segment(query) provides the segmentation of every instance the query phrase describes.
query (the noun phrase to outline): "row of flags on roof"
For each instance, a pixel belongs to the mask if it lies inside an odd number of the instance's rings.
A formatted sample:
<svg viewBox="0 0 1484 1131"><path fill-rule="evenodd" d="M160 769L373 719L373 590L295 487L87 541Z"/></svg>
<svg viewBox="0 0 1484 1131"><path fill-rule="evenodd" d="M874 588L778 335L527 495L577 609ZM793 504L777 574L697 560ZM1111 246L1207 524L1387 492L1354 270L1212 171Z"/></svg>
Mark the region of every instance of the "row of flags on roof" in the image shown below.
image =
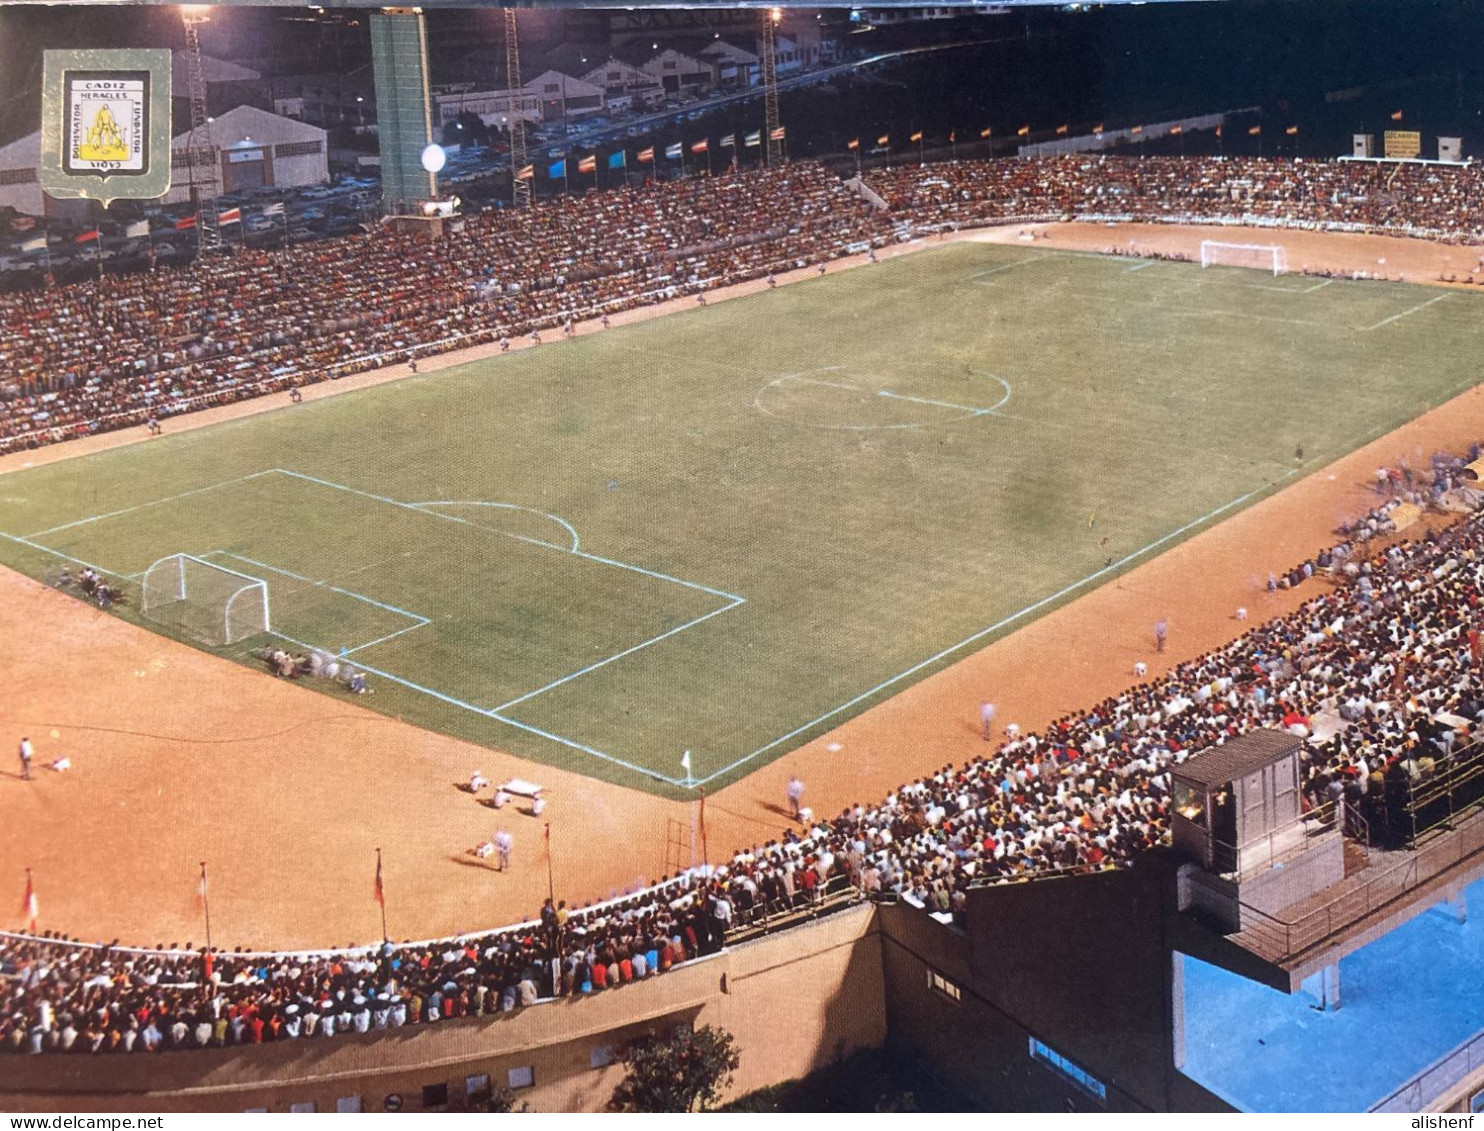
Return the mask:
<svg viewBox="0 0 1484 1131"><path fill-rule="evenodd" d="M122 232L123 239L148 239L151 235L151 226L147 219L124 225ZM218 225L240 224L244 218L240 206L219 211L217 218ZM74 244L81 245L98 242L102 239L102 231L94 227L76 234L72 237ZM35 252L47 250L48 242L46 236L39 236L22 242L18 247L21 252ZM193 230L197 227L198 221L196 214L189 214L173 221L171 229L180 232ZM261 210L262 216L285 216L285 206L283 202L274 202L265 205Z"/></svg>
<svg viewBox="0 0 1484 1131"><path fill-rule="evenodd" d="M709 154L711 150L710 138L703 138L687 145L681 141L663 147L651 146L638 150L634 158L636 164L655 164L661 155L665 160L683 160L686 149L695 155ZM629 167L628 150L617 150L604 159L608 170L621 170ZM599 163L599 154L594 153L577 159L576 172L596 174ZM548 165L547 174L552 180L567 177L569 160L564 158ZM757 148L763 144L763 130L756 130L742 135L742 148ZM735 151L738 147L736 133L729 133L719 139L717 148ZM535 177L536 166L533 162L516 171L516 179L529 181ZM786 141L786 127L781 126L769 132L769 138L774 141Z"/></svg>

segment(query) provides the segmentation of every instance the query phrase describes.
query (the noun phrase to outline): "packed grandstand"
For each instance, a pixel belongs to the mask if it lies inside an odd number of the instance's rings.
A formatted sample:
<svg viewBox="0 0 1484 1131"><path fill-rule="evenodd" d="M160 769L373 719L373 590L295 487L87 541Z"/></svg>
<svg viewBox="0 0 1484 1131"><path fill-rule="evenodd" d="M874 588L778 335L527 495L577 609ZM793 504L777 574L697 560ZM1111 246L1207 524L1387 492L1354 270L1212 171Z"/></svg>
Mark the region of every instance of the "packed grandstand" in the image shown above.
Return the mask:
<svg viewBox="0 0 1484 1131"><path fill-rule="evenodd" d="M833 259L932 232L1023 220L1121 219L1178 223L1237 223L1399 234L1459 242L1484 235L1484 174L1479 168L1227 158L1071 157L914 165L866 174L864 194L815 163L553 199L529 210L496 210L468 218L462 231L435 241L389 231L274 251L248 251L188 268L122 275L0 297L0 452L36 447L461 348L495 342Z"/></svg>
<svg viewBox="0 0 1484 1131"><path fill-rule="evenodd" d="M531 922L457 938L320 953L225 953L0 935L0 1046L12 1053L157 1051L335 1036L517 1010L549 999L612 991L714 953L738 933L851 898L904 899L952 923L975 885L1129 864L1168 834L1172 768L1203 748L1266 726L1302 735L1305 820L1342 823L1381 842L1399 836L1408 789L1466 756L1470 723L1484 715L1473 620L1484 585L1484 521L1466 464L1480 457L1478 446L1378 480L1378 509L1342 530L1341 540L1269 584L1314 588L1302 606L1168 672L1029 734L1006 725L990 754L904 784L890 795L734 855L723 867L697 869L600 904L548 906ZM235 259L189 271L125 277L6 298L0 358L9 371L38 375L8 399L4 426L12 446L44 443L341 373L403 357L516 334L832 258L936 227L1086 216L1347 226L1456 239L1480 233L1479 174L1470 168L1387 171L1351 164L1069 158L908 168L870 176L884 212L817 165L563 200L524 213L498 212L473 221L461 236L431 244L389 234ZM1391 517L1399 504L1465 514L1410 539L1396 539Z"/></svg>

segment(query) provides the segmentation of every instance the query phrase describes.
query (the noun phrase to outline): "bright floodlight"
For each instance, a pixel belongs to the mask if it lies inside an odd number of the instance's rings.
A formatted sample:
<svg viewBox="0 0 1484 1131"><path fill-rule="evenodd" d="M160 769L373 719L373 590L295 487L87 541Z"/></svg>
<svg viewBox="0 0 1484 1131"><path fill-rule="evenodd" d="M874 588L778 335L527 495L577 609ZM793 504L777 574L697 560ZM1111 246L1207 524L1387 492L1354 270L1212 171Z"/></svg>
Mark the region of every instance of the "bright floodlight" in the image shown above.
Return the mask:
<svg viewBox="0 0 1484 1131"><path fill-rule="evenodd" d="M445 150L436 143L430 143L421 151L421 163L423 168L430 173L436 174L444 168L447 158Z"/></svg>

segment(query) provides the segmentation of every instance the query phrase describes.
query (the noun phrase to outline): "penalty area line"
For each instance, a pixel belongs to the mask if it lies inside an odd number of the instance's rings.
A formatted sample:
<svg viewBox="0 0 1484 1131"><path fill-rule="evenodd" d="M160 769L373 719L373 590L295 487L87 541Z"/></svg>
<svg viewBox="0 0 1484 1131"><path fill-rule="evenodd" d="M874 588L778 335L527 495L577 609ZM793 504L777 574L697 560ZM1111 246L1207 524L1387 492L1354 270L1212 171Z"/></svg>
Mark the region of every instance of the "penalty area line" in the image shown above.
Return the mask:
<svg viewBox="0 0 1484 1131"><path fill-rule="evenodd" d="M486 709L357 660L351 660L351 666L377 677L429 696L450 705L539 736L669 785L686 786L686 781L667 776L649 768L632 763L582 743L499 714L495 711ZM318 647L275 630L270 630L269 634L306 650Z"/></svg>
<svg viewBox="0 0 1484 1131"><path fill-rule="evenodd" d="M1146 554L1265 492L1277 484L1266 484L1216 508L1094 572L1031 604L900 672L825 713L777 738L723 767L696 784L705 785L824 722L992 634L1118 570ZM1279 483L1297 474L1297 469L1290 469L1280 478Z"/></svg>

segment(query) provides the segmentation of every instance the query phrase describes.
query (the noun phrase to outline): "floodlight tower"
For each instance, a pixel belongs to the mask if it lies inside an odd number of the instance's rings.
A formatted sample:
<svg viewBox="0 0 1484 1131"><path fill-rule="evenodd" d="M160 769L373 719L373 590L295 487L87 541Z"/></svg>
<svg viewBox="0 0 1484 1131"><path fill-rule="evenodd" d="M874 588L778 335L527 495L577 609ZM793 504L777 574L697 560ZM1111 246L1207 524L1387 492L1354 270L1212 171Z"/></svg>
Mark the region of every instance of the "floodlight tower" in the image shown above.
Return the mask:
<svg viewBox="0 0 1484 1131"><path fill-rule="evenodd" d="M521 113L524 101L520 93L523 88L520 67L516 9L507 6L504 10L504 21L506 48L507 78L510 100L511 160L513 183L513 201L516 206L528 206L531 202L531 181L520 177L521 170L528 164L524 119Z"/></svg>
<svg viewBox="0 0 1484 1131"><path fill-rule="evenodd" d="M771 166L783 163L784 141L777 136L780 125L779 117L775 43L776 29L782 18L782 8L774 7L765 12L764 23L762 67L765 99L765 136L767 148L767 162Z"/></svg>
<svg viewBox="0 0 1484 1131"><path fill-rule="evenodd" d="M197 179L202 159L214 163L218 160L211 136L211 123L207 110L207 91L199 40L199 26L210 19L210 7L205 5L185 5L179 9L186 40L187 81L191 118L191 129L187 146L187 182L191 199L196 208L196 230L199 256L215 253L222 247L216 199L216 169L203 182Z"/></svg>

